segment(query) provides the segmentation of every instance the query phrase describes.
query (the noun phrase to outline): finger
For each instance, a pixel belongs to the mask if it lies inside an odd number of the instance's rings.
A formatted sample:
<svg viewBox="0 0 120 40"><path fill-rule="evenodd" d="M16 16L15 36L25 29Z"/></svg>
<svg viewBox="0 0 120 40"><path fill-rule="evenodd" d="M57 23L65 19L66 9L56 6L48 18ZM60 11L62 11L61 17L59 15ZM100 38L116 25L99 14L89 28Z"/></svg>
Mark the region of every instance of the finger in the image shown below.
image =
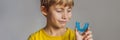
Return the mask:
<svg viewBox="0 0 120 40"><path fill-rule="evenodd" d="M90 31L90 27L82 34L83 36L83 40L93 40L92 37L92 32Z"/></svg>
<svg viewBox="0 0 120 40"><path fill-rule="evenodd" d="M93 40L93 38L88 38L90 39L86 39L89 40Z"/></svg>
<svg viewBox="0 0 120 40"><path fill-rule="evenodd" d="M84 40L85 39L87 38L88 39L92 37L92 33L93 32L90 31L86 32L83 36L82 34Z"/></svg>
<svg viewBox="0 0 120 40"><path fill-rule="evenodd" d="M87 40L88 40L92 39L92 35L88 35L90 36L87 36Z"/></svg>
<svg viewBox="0 0 120 40"><path fill-rule="evenodd" d="M86 31L86 32L91 30L89 26Z"/></svg>
<svg viewBox="0 0 120 40"><path fill-rule="evenodd" d="M88 35L84 37L83 40L91 40L92 39L92 35Z"/></svg>
<svg viewBox="0 0 120 40"><path fill-rule="evenodd" d="M91 34L85 34L87 35L83 35L83 39L86 40L87 40L87 37Z"/></svg>
<svg viewBox="0 0 120 40"><path fill-rule="evenodd" d="M92 38L88 40L93 40L93 38Z"/></svg>
<svg viewBox="0 0 120 40"><path fill-rule="evenodd" d="M76 28L75 29L75 33L78 34L78 32Z"/></svg>
<svg viewBox="0 0 120 40"><path fill-rule="evenodd" d="M77 29L76 27L75 31L76 35L80 35L78 30Z"/></svg>
<svg viewBox="0 0 120 40"><path fill-rule="evenodd" d="M86 32L90 31L90 26L86 31L81 34L84 35L86 34Z"/></svg>
<svg viewBox="0 0 120 40"><path fill-rule="evenodd" d="M87 31L86 34L92 34L92 31Z"/></svg>

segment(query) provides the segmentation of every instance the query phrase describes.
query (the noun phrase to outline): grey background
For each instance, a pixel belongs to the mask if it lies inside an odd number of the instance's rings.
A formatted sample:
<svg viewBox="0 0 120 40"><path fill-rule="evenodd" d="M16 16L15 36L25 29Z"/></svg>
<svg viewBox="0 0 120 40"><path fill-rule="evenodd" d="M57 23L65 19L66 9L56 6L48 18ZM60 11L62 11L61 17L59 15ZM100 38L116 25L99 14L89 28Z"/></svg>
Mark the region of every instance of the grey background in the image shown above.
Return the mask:
<svg viewBox="0 0 120 40"><path fill-rule="evenodd" d="M73 18L72 16L71 22L69 22L67 26L68 26L73 29L74 29L75 23L75 21L78 21L82 23L83 24L85 22L89 22L93 33L93 36L94 40L120 40L120 30L119 32L120 28L120 0L73 0L75 1L75 5L73 9ZM28 36L32 33L45 26L46 19L45 18L41 13L39 9L40 5L39 2L41 1L37 0L0 0L0 40L27 40Z"/></svg>

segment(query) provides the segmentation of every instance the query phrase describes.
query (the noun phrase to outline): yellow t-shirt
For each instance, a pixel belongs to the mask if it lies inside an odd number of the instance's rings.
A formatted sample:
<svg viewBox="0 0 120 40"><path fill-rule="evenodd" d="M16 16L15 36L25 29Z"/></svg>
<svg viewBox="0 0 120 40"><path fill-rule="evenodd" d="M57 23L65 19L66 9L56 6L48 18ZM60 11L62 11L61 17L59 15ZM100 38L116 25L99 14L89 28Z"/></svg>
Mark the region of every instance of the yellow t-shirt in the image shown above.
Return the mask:
<svg viewBox="0 0 120 40"><path fill-rule="evenodd" d="M75 40L75 32L69 28L67 28L67 30L63 35L59 36L53 36L46 34L46 32L42 29L41 29L38 31L34 33L29 36L28 40Z"/></svg>

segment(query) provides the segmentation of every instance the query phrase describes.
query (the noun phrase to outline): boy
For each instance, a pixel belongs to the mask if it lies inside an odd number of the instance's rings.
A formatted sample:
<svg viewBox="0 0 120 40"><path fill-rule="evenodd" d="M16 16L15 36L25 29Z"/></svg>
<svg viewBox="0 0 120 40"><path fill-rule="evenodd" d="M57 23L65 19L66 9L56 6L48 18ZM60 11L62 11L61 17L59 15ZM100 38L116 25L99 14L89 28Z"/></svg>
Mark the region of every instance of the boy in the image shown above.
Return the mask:
<svg viewBox="0 0 120 40"><path fill-rule="evenodd" d="M28 40L93 40L91 35L91 31L90 31L88 27L87 31L82 34L81 34L76 30L74 31L69 28L66 28L65 26L66 24L70 19L72 15L71 12L72 8L74 5L74 4L73 0L41 0L41 7L40 5L42 14L46 17L47 21L47 23L45 27L34 33L29 36Z"/></svg>

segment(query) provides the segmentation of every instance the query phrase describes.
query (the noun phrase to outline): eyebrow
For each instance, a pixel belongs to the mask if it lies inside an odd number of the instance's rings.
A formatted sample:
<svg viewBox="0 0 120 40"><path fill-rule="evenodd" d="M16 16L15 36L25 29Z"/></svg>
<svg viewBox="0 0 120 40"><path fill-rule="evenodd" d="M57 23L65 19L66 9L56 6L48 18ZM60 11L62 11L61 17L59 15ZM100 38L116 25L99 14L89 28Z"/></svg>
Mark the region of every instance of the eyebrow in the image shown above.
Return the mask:
<svg viewBox="0 0 120 40"><path fill-rule="evenodd" d="M55 7L55 9L60 9L64 10L65 7ZM67 8L70 9L72 9L72 7Z"/></svg>
<svg viewBox="0 0 120 40"><path fill-rule="evenodd" d="M54 8L56 9L60 9L65 10L62 8Z"/></svg>

